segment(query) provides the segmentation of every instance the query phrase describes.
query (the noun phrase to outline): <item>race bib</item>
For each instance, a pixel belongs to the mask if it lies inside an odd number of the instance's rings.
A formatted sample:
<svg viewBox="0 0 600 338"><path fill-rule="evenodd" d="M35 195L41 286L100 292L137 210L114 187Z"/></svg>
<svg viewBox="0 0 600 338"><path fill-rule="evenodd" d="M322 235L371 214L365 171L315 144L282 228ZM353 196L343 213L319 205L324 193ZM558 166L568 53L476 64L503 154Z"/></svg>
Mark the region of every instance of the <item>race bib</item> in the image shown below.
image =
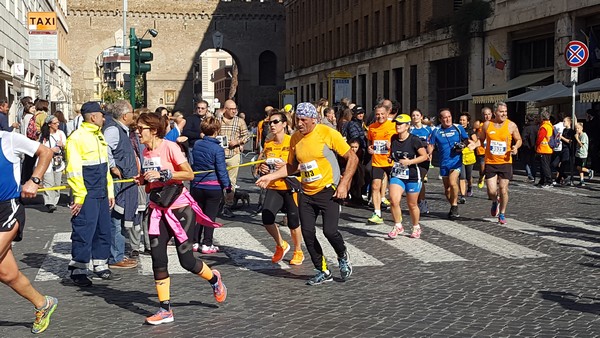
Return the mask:
<svg viewBox="0 0 600 338"><path fill-rule="evenodd" d="M373 146L374 154L386 154L388 153L387 142L386 140L374 140L373 142Z"/></svg>
<svg viewBox="0 0 600 338"><path fill-rule="evenodd" d="M142 170L144 173L148 171L153 170L160 171L161 169L161 161L160 157L153 157L149 158L144 158L143 161L142 166Z"/></svg>
<svg viewBox="0 0 600 338"><path fill-rule="evenodd" d="M276 171L277 169L277 164L279 163L283 163L283 160L279 158L267 158L266 161L267 166L269 167L270 173L272 173Z"/></svg>
<svg viewBox="0 0 600 338"><path fill-rule="evenodd" d="M490 153L493 155L505 155L507 151L507 143L502 141L498 141L492 140L490 142Z"/></svg>
<svg viewBox="0 0 600 338"><path fill-rule="evenodd" d="M307 183L314 182L321 179L322 177L318 166L315 160L309 162L300 164L299 168L301 173L301 178L302 182Z"/></svg>
<svg viewBox="0 0 600 338"><path fill-rule="evenodd" d="M397 162L394 162L391 173L392 177L395 177L401 179L409 179L409 168L404 166Z"/></svg>

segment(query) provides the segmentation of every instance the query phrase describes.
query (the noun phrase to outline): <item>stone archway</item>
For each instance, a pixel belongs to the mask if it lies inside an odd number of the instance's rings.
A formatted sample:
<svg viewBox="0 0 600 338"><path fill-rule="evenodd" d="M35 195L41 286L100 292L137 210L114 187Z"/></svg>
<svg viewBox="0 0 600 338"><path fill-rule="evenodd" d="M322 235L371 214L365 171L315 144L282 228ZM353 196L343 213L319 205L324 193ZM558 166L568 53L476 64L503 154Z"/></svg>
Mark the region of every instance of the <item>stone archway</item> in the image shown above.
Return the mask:
<svg viewBox="0 0 600 338"><path fill-rule="evenodd" d="M151 72L147 74L148 86L148 107L153 110L159 103L159 98L164 98L166 91L175 91L174 108L187 113L192 111L194 100L194 80L198 70L196 65L200 55L203 51L214 47L212 35L217 31L223 35L223 49L228 51L235 58L239 68L238 105L244 107L249 117L262 117L264 105L277 106L279 91L285 88L284 75L285 63L285 18L283 4L278 2L224 2L217 0L197 2L182 2L160 1L128 0L127 26L135 28L139 38L147 28L155 28L160 33L153 41L152 51L154 55ZM88 68L103 49L115 45L115 32L123 27L120 2L92 2L81 0L69 0L69 13L67 19L70 28L68 45L74 92L74 103L81 103L91 99L90 95L93 91L93 68ZM274 85L259 85L259 55L266 50L272 51L277 57L277 77Z"/></svg>

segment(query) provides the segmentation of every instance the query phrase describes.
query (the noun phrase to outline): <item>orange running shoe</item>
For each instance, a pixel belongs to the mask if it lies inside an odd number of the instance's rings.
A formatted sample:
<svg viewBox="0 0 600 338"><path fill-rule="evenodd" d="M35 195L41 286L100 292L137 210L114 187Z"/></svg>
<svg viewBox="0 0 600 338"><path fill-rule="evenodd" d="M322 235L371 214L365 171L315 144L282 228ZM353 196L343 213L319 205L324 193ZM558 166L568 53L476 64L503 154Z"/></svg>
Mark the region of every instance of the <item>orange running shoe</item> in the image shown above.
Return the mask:
<svg viewBox="0 0 600 338"><path fill-rule="evenodd" d="M290 248L289 244L285 241L283 241L283 246L276 246L276 249L274 254L272 258L272 262L274 263L278 263L282 260L284 256L290 249Z"/></svg>
<svg viewBox="0 0 600 338"><path fill-rule="evenodd" d="M303 263L304 257L303 251L294 251L292 259L290 261L290 265L300 265Z"/></svg>
<svg viewBox="0 0 600 338"><path fill-rule="evenodd" d="M223 284L222 279L220 273L216 270L212 270L213 274L218 277L217 283L216 283L212 285L214 296L217 302L220 303L224 302L227 296L227 289L225 285Z"/></svg>
<svg viewBox="0 0 600 338"><path fill-rule="evenodd" d="M173 311L171 310L168 311L161 308L159 308L158 312L155 314L151 316L146 318L146 323L153 325L157 325L165 323L169 323L174 321Z"/></svg>

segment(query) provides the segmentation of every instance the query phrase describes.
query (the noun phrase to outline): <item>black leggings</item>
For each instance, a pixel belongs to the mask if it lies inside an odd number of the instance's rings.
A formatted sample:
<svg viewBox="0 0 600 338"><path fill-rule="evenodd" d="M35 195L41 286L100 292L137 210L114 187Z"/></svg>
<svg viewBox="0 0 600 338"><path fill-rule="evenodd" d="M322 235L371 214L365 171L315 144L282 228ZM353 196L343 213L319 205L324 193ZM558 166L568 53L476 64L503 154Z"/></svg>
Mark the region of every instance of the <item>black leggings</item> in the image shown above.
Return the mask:
<svg viewBox="0 0 600 338"><path fill-rule="evenodd" d="M174 234L171 228L167 225L167 221L164 214L159 223L159 235L149 235L151 248L152 266L155 280L161 280L169 277L168 268L167 245L169 241ZM180 264L185 269L195 274L199 274L203 266L203 262L193 256L192 244L189 239L181 243L175 236L175 243ZM195 213L189 205L182 208L171 210L177 219L184 219L181 225L190 239L193 234L193 229L195 229L196 219ZM149 207L149 215L152 215L152 209Z"/></svg>
<svg viewBox="0 0 600 338"><path fill-rule="evenodd" d="M206 215L213 221L215 221L223 195L222 191L220 189L212 190L195 188L191 188L190 192L192 196ZM193 243L197 243L208 246L213 246L213 236L215 228L196 224L193 238Z"/></svg>
<svg viewBox="0 0 600 338"><path fill-rule="evenodd" d="M338 230L339 214L339 204L332 199L334 192L333 188L326 188L321 191L313 195L299 194L299 204L301 227L303 238L314 265L317 270L322 271L327 268L326 266L322 248L316 237L316 220L319 214L323 213L323 232L325 236L334 249L338 257L342 257L346 251L346 247L342 235Z"/></svg>
<svg viewBox="0 0 600 338"><path fill-rule="evenodd" d="M284 207L287 213L287 224L290 229L295 229L300 226L298 212L298 207L295 195L298 194L292 192L289 190L277 190L267 189L262 211L262 221L264 225L269 225L274 224L277 213Z"/></svg>

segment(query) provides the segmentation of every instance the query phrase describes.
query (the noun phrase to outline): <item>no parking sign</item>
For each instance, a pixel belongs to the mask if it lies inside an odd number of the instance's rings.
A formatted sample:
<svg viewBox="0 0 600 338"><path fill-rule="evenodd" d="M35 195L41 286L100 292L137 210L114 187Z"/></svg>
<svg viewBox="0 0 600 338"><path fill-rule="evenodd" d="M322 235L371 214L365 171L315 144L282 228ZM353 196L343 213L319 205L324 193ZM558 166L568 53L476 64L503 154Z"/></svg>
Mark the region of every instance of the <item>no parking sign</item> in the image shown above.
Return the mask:
<svg viewBox="0 0 600 338"><path fill-rule="evenodd" d="M589 50L586 44L580 41L574 40L568 43L565 50L565 58L568 66L573 67L579 67L586 63L588 59L589 55Z"/></svg>

